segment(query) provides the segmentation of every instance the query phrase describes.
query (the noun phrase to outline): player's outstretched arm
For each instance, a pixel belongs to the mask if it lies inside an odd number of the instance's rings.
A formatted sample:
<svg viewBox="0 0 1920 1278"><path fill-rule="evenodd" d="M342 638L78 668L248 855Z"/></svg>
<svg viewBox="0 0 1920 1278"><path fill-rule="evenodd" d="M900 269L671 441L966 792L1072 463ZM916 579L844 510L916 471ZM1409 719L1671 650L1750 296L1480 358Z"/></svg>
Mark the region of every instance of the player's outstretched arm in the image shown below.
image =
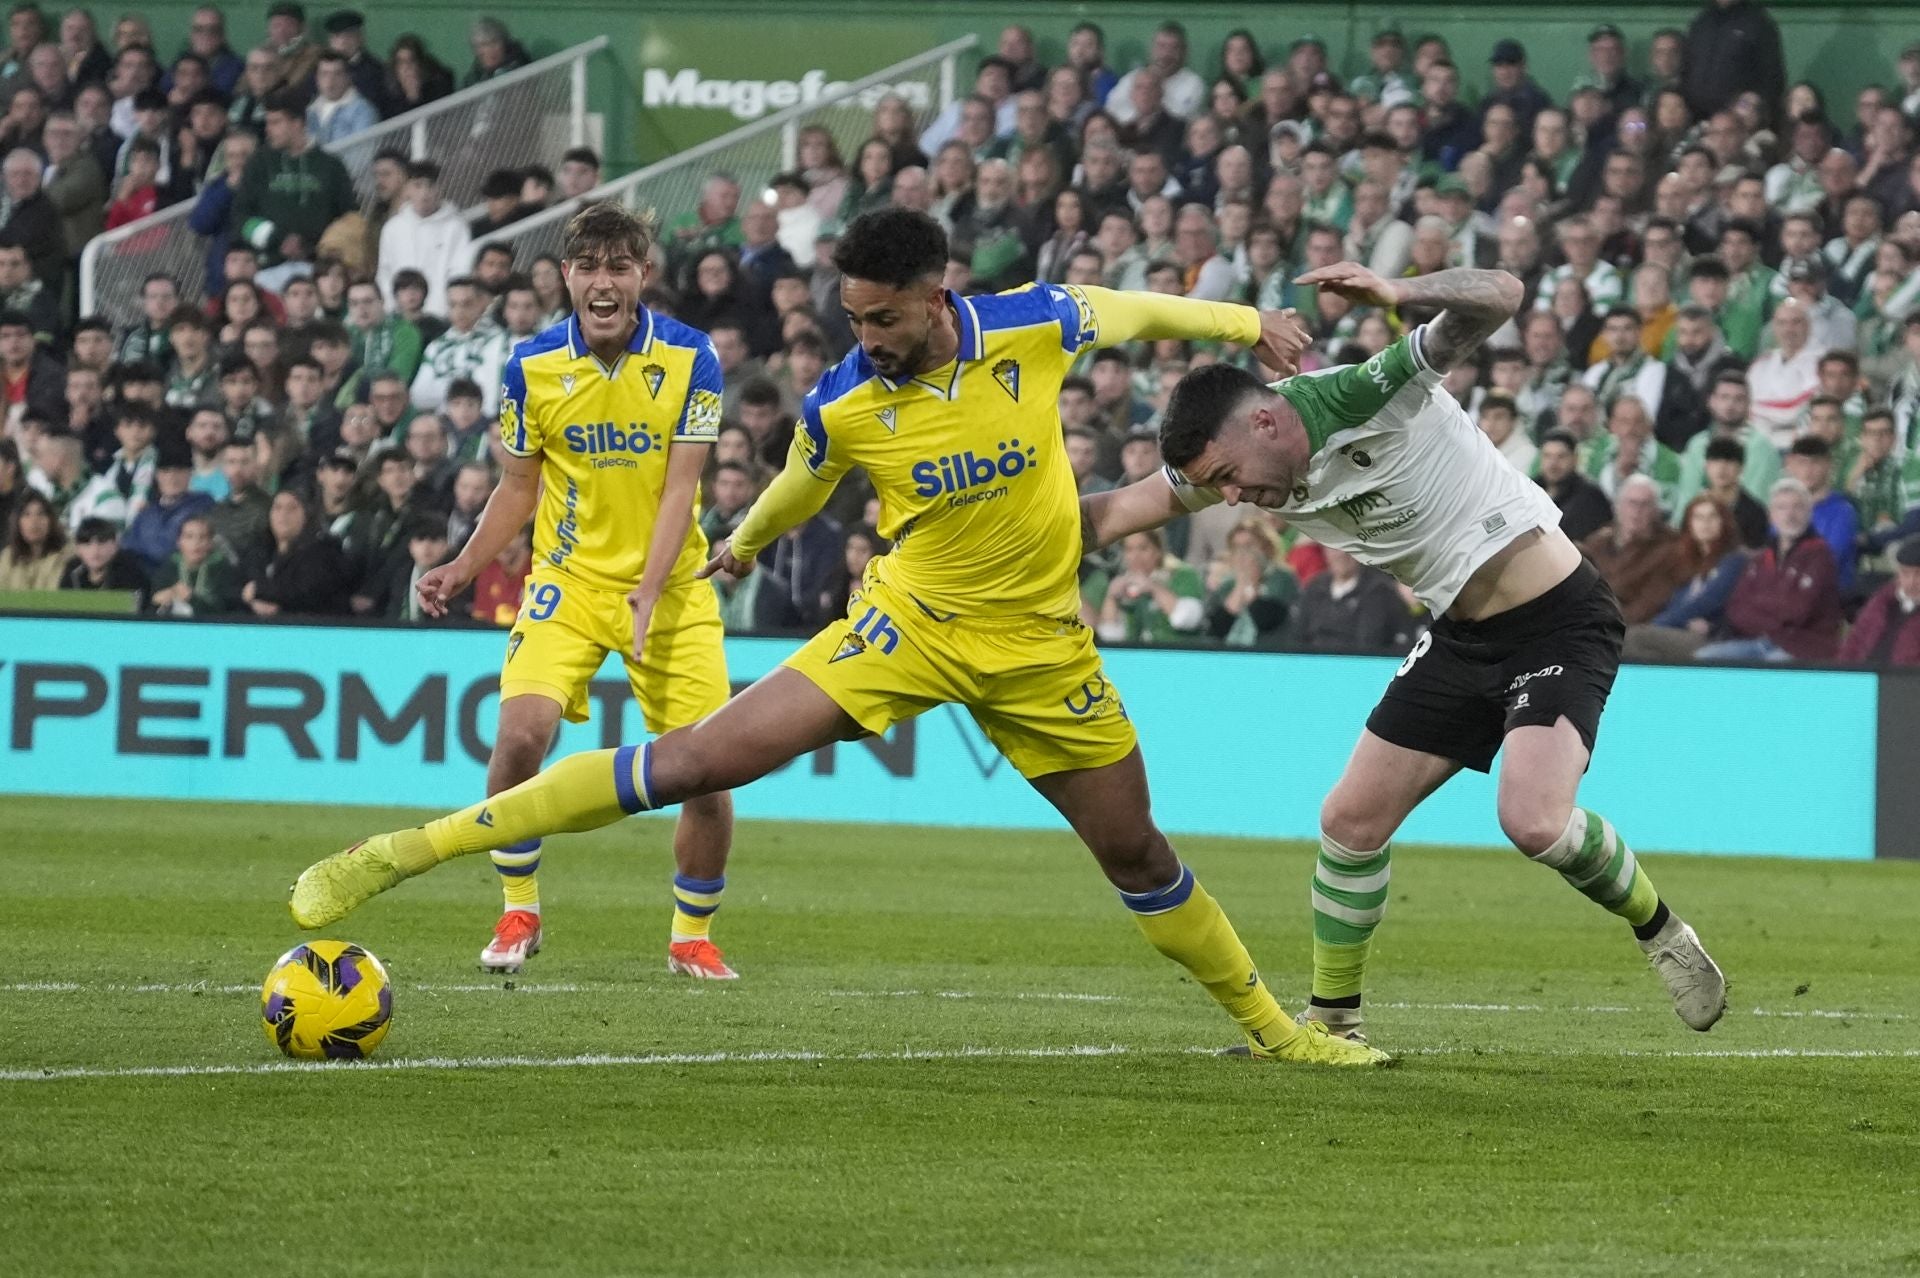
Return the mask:
<svg viewBox="0 0 1920 1278"><path fill-rule="evenodd" d="M1227 341L1251 348L1266 367L1289 376L1298 372L1299 357L1311 343L1311 336L1290 310L1262 311L1243 305L1210 302L1162 294L1126 292L1090 286L1077 288L1095 319L1098 345L1111 346L1130 341L1167 339Z"/></svg>
<svg viewBox="0 0 1920 1278"><path fill-rule="evenodd" d="M424 574L415 586L423 611L434 618L446 615L446 602L468 584L508 546L533 515L539 499L541 464L539 457L518 457L508 453L503 459L502 477L489 499L466 545L455 559Z"/></svg>
<svg viewBox="0 0 1920 1278"><path fill-rule="evenodd" d="M1139 481L1117 489L1081 496L1080 501L1083 554L1099 550L1132 534L1157 528L1189 512L1163 473L1155 473Z"/></svg>
<svg viewBox="0 0 1920 1278"><path fill-rule="evenodd" d="M1442 314L1427 326L1418 354L1430 368L1448 371L1515 314L1525 291L1519 280L1505 271L1467 268L1448 269L1424 276L1387 280L1355 262L1341 262L1302 275L1296 282L1339 294L1361 304L1384 306L1414 306L1442 309Z"/></svg>

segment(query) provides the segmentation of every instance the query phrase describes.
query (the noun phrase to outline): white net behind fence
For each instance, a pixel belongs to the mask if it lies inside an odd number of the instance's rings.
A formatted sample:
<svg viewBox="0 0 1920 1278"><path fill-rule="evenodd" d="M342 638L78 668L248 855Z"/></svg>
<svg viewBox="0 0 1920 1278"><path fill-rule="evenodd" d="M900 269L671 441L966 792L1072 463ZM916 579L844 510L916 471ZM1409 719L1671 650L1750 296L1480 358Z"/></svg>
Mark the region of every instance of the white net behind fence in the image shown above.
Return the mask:
<svg viewBox="0 0 1920 1278"><path fill-rule="evenodd" d="M888 92L900 96L913 116L916 130L924 129L953 97L957 59L977 44L977 37L968 36L882 69L809 102L792 107L642 169L590 192L583 200L618 199L635 210L654 210L663 225L697 208L702 185L711 174L724 172L740 182L744 199L757 198L774 175L795 165L794 138L801 128L821 125L831 131L851 170L860 144L872 135L874 107ZM560 255L565 223L580 204L559 205L484 238L486 242L508 244L514 250L515 268L524 272L542 254Z"/></svg>
<svg viewBox="0 0 1920 1278"><path fill-rule="evenodd" d="M441 188L446 201L465 210L480 203L480 188L488 172L538 163L556 169L563 151L586 140L585 61L607 45L607 37L599 37L356 134L327 148L344 163L364 202L371 198L370 169L381 150L397 150L411 158L430 158L442 166ZM194 202L188 201L92 240L83 253L81 268L82 313L126 318L137 314L140 285L153 272L172 275L186 299L203 296L208 239L196 234L186 222Z"/></svg>

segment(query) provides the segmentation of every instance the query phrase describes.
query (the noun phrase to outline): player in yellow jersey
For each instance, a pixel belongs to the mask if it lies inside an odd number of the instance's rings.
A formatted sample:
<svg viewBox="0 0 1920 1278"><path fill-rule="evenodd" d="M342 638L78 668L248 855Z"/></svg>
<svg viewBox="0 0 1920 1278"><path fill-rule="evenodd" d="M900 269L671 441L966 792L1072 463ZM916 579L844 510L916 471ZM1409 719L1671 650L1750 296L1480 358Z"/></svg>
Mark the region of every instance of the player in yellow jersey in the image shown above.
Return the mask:
<svg viewBox="0 0 1920 1278"><path fill-rule="evenodd" d="M378 892L453 856L486 848L496 829L517 838L600 826L630 814L746 783L815 748L884 729L944 702L963 704L998 748L1065 817L1089 848L1151 944L1187 969L1242 1029L1252 1057L1342 1065L1386 1064L1378 1050L1328 1035L1322 1024L1295 1025L1273 998L1225 915L1155 827L1135 733L1076 609L1082 521L1055 405L1072 358L1088 347L1144 338L1220 339L1257 347L1267 365L1291 371L1307 339L1288 315L1162 296L1046 286L995 296L960 298L941 288L947 237L930 217L900 208L864 214L847 229L834 258L843 276L841 299L860 345L808 394L790 460L707 568L742 574L782 532L815 515L847 467L863 466L881 496L883 533L896 547L873 560L843 622L829 626L776 670L698 724L642 746L572 755L518 788L419 829L378 836L311 867L294 887L290 908L302 927L325 926Z"/></svg>
<svg viewBox="0 0 1920 1278"><path fill-rule="evenodd" d="M516 346L504 370L500 424L506 458L503 477L462 554L418 583L423 609L434 615L535 517L534 561L502 665L498 727L486 783L490 795L524 782L539 770L562 717L577 723L588 718L588 685L610 651L621 653L648 730L656 734L691 724L723 704L730 693L714 590L695 576L707 558L707 540L694 522L698 482L719 427L721 376L708 336L639 306L653 236L646 222L610 201L587 206L566 227L563 265L574 315ZM722 891L732 829L731 799L723 790L684 803L675 837L674 915L668 970L710 980L735 977L708 934ZM488 849L504 886L505 909L479 962L488 971L517 972L542 943L538 837L494 840Z"/></svg>

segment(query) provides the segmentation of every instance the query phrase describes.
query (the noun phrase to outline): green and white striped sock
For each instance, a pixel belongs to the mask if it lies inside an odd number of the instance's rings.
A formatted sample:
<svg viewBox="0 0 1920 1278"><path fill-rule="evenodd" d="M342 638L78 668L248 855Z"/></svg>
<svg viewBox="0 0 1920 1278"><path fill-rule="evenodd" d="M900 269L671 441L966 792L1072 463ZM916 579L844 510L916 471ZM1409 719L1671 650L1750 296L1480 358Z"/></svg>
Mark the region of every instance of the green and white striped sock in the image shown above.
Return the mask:
<svg viewBox="0 0 1920 1278"><path fill-rule="evenodd" d="M1384 914L1390 879L1391 844L1373 851L1357 851L1344 846L1323 833L1311 889L1314 929L1314 969L1311 1001L1323 1005L1358 1006L1372 934Z"/></svg>
<svg viewBox="0 0 1920 1278"><path fill-rule="evenodd" d="M1575 807L1560 838L1533 859L1558 871L1568 884L1610 912L1639 927L1647 923L1659 908L1659 897L1633 853L1608 820L1594 811Z"/></svg>

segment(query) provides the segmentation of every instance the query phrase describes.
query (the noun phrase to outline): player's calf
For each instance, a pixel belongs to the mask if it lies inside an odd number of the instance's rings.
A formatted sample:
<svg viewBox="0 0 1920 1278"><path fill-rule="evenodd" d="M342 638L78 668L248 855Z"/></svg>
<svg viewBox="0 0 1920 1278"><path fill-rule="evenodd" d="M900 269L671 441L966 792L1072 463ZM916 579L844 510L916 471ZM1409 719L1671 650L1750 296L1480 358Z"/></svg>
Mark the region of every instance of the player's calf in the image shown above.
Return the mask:
<svg viewBox="0 0 1920 1278"><path fill-rule="evenodd" d="M1695 1030L1707 1030L1722 1016L1726 1003L1727 981L1689 926L1674 916L1659 896L1628 844L1607 819L1595 811L1575 807L1557 837L1531 858L1556 870L1568 884L1600 906L1628 921L1640 946L1664 981L1679 1017Z"/></svg>
<svg viewBox="0 0 1920 1278"><path fill-rule="evenodd" d="M1311 1001L1300 1023L1319 1022L1338 1036L1362 1038L1361 997L1372 934L1384 916L1390 886L1391 844L1359 850L1346 845L1323 830L1310 891L1314 934L1314 964Z"/></svg>

